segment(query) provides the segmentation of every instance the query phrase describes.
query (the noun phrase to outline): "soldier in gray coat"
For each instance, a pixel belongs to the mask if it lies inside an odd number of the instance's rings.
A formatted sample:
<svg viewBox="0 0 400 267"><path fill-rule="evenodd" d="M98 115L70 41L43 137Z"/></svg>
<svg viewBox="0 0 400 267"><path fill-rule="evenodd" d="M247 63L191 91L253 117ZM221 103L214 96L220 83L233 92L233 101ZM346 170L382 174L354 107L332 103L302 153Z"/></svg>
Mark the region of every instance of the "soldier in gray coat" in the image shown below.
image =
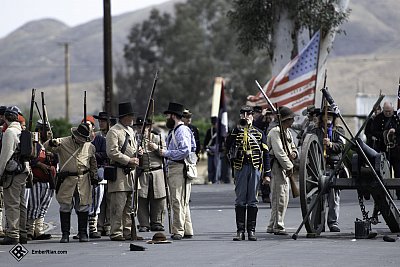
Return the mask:
<svg viewBox="0 0 400 267"><path fill-rule="evenodd" d="M135 137L135 133L131 126L133 125L134 113L130 102L119 103L119 119L118 123L111 127L106 136L106 152L111 161L111 165L116 167L115 181L107 177L108 181L108 193L110 194L111 224L110 239L113 241L123 241L130 238L131 227L132 223L130 216L132 209L132 202L133 180L135 167L139 165L139 159L136 154L137 146L137 141Z"/></svg>
<svg viewBox="0 0 400 267"><path fill-rule="evenodd" d="M166 203L166 188L163 170L162 167L162 158L159 152L160 149L165 148L165 142L160 135L150 130L152 123L149 119L146 123L145 131L145 135L142 139L143 151L143 157L142 172L139 178L140 189L138 191L138 212L139 230L140 232L153 231L164 231L164 227L163 225ZM135 125L140 128L143 124L143 118L138 117Z"/></svg>

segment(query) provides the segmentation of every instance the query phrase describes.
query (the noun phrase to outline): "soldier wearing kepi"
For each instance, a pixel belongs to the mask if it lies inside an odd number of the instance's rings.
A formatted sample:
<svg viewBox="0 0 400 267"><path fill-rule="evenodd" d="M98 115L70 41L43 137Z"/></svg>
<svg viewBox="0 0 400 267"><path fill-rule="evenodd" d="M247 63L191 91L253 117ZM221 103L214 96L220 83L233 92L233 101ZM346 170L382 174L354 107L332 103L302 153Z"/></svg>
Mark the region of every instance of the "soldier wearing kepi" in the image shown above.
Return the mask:
<svg viewBox="0 0 400 267"><path fill-rule="evenodd" d="M243 106L240 110L240 120L239 124L228 136L226 142L226 147L229 152L234 171L235 187L236 198L235 203L235 207L237 230L237 235L232 239L235 241L245 240L245 229L247 228L248 236L248 240L256 241L255 232L258 208L257 194L258 186L261 176L264 182L270 180L271 172L269 158L269 151L266 142L266 137L262 131L252 125L253 121L253 109L249 106ZM247 227L246 227L246 209L247 211Z"/></svg>
<svg viewBox="0 0 400 267"><path fill-rule="evenodd" d="M281 127L278 125L271 129L267 137L267 143L270 149L272 174L271 185L271 205L272 205L270 222L267 228L267 233L273 233L276 235L287 235L284 224L284 219L289 200L289 176L290 176L294 166L292 161L298 157L298 152L291 133L289 129L293 123L295 115L294 112L287 107L283 106L279 110L281 122ZM289 150L289 156L286 152L284 148L286 145ZM282 140L281 129L282 128L284 136L286 140Z"/></svg>
<svg viewBox="0 0 400 267"><path fill-rule="evenodd" d="M161 137L162 136L150 131L152 123L149 119L146 122L144 137L142 137L143 153L143 157L142 172L139 178L140 189L138 191L138 212L139 230L140 232L153 231L164 231L164 226L163 226L166 202L166 188L162 166L162 158L159 152L160 149L165 148L165 143ZM142 127L144 118L138 117L135 126Z"/></svg>
<svg viewBox="0 0 400 267"><path fill-rule="evenodd" d="M45 149L53 153L57 153L59 157L59 171L57 175L56 190L56 198L60 205L60 213L62 236L60 243L68 243L69 241L71 212L74 207L78 217L78 233L80 242L88 242L88 215L90 206L92 199L92 188L91 183L97 180L97 165L95 155L95 147L90 143L91 139L91 130L88 124L83 123L76 127L71 128L71 136L61 138L51 139L44 144Z"/></svg>
<svg viewBox="0 0 400 267"><path fill-rule="evenodd" d="M136 154L137 145L137 141L132 127L134 118L134 113L130 102L119 103L119 121L108 132L106 138L106 151L111 163L116 169L114 173L115 177L106 177L108 180L108 193L110 194L111 224L110 240L115 241L123 241L130 238L131 234L131 228L132 222L130 216L132 209L132 197L134 169L139 163L139 159Z"/></svg>
<svg viewBox="0 0 400 267"><path fill-rule="evenodd" d="M2 141L2 147L0 155L0 182L3 186L4 194L4 203L7 229L5 238L0 243L0 244L5 245L18 244L16 243L27 244L26 220L26 208L25 191L26 181L28 174L28 169L24 162L21 161L20 156L19 138L21 134L21 126L18 121L18 115L19 109L14 106L6 109L5 114L5 120L7 128L3 134Z"/></svg>

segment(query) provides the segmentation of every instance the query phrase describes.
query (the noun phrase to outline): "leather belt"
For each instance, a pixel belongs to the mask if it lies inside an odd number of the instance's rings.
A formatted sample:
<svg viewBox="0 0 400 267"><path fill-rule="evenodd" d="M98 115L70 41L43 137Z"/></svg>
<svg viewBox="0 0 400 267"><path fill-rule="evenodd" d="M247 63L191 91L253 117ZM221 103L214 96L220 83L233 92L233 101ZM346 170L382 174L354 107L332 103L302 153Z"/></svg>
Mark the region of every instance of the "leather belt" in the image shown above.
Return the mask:
<svg viewBox="0 0 400 267"><path fill-rule="evenodd" d="M150 172L162 169L162 166L157 167L148 169L145 169L144 172Z"/></svg>

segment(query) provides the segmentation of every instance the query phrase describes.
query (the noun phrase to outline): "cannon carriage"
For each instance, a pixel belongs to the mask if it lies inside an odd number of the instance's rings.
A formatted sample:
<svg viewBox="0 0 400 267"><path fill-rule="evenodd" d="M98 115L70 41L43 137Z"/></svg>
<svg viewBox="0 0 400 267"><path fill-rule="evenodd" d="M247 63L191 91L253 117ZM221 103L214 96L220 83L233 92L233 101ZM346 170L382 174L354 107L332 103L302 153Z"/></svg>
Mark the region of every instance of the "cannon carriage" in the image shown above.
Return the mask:
<svg viewBox="0 0 400 267"><path fill-rule="evenodd" d="M303 225L305 226L308 238L318 235L324 231L327 209L326 196L331 189L352 189L357 191L358 198L363 217L363 221L370 223L372 221L365 209L363 199L373 198L375 208L379 211L391 232L400 232L400 213L393 200L392 196L388 190L391 189L400 189L400 179L395 179L391 178L390 164L384 153L378 153L369 147L358 137L363 130L366 123L359 129L358 133L354 136L349 129L340 112L332 98L326 90L322 89L324 96L332 107L333 105L336 109L336 113L341 120L348 132L351 138L344 137L347 141L340 161L333 171L329 171L326 167L323 149L316 135L312 134L307 134L302 145L300 156L299 169L299 178L300 202L303 221L292 238L297 240L297 236ZM350 162L349 173L349 177L341 179L339 173L344 160ZM378 106L384 97L382 94L374 106ZM367 120L371 117L373 110L367 118Z"/></svg>

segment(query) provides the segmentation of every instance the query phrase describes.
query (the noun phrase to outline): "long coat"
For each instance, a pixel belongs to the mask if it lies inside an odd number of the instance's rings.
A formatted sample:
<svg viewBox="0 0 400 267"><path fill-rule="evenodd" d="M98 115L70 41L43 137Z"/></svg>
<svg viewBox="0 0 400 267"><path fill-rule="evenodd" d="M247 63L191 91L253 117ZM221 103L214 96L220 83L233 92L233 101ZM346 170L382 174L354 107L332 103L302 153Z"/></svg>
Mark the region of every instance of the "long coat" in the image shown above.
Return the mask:
<svg viewBox="0 0 400 267"><path fill-rule="evenodd" d="M132 167L132 171L128 174L124 174L124 169L119 167L117 169L117 177L115 181L108 181L108 193L116 192L133 191L133 179L134 171L133 166L128 166L129 160L134 157L136 152L137 144L135 133L131 127L125 127L119 122L112 127L111 127L106 136L106 149L107 155L111 161L111 165L117 163L123 166ZM127 146L125 152L121 154L121 150L125 141L126 137L129 137Z"/></svg>
<svg viewBox="0 0 400 267"><path fill-rule="evenodd" d="M67 172L78 173L78 176L69 176L65 178L56 196L57 202L65 204L71 204L75 188L77 188L79 194L81 206L90 205L92 201L92 187L90 182L91 178L97 179L97 165L95 155L95 148L89 141L82 144L78 144L73 140L72 136L67 136L69 137L58 138L60 145L56 147L50 146L48 140L44 145L45 149L51 152L59 154L59 172ZM88 170L90 171L85 174L82 173Z"/></svg>
<svg viewBox="0 0 400 267"><path fill-rule="evenodd" d="M166 196L165 184L163 170L159 169L162 165L162 159L157 150L151 149L147 144L147 139L145 139L143 143L144 144L143 165L144 171L139 178L140 189L138 190L139 196L143 198L147 198L149 193L149 189L150 175L154 176L152 180L153 181L152 186L155 200ZM165 143L163 139L159 136L152 133L151 136L151 141L159 145L159 148L165 148ZM150 172L147 171L153 169L158 169Z"/></svg>

